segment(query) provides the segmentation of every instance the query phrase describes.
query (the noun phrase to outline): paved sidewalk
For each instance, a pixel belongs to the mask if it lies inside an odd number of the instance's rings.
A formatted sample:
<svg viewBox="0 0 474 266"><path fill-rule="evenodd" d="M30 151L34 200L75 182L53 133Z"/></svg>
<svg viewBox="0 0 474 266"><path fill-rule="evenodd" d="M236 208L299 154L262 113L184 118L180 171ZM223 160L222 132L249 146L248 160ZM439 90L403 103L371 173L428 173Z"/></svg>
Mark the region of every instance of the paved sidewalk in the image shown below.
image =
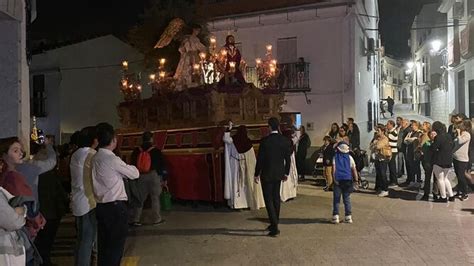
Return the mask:
<svg viewBox="0 0 474 266"><path fill-rule="evenodd" d="M390 198L378 198L372 192L356 193L352 196L354 224L330 224L332 200L332 193L322 191L321 187L314 186L312 181L307 181L299 187L299 195L296 199L282 205L281 220L281 234L277 239L264 236L263 230L266 226L266 210L252 211L231 211L224 208L215 209L211 206L201 206L196 209L176 205L173 211L165 214L166 223L157 227L145 226L131 230L126 247L126 265L312 265L465 265L474 264L474 197L464 202L458 201L446 204L416 201L417 193L399 189L390 191ZM54 258L62 265L70 265L72 258L62 251L66 256ZM60 251L55 251L55 255L61 255ZM66 231L62 228L63 238Z"/></svg>

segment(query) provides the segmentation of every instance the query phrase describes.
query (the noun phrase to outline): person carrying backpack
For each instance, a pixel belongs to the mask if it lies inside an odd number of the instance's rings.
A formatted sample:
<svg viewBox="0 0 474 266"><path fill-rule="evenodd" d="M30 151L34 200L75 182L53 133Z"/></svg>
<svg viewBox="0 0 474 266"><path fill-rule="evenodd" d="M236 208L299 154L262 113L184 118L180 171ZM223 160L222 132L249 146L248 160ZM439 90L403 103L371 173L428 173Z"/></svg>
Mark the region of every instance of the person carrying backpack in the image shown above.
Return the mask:
<svg viewBox="0 0 474 266"><path fill-rule="evenodd" d="M351 155L349 154L350 150L348 144L344 142L339 142L336 147L336 153L333 159L333 177L334 181L333 202L333 214L332 223L336 224L339 223L339 206L341 195L342 194L345 211L345 217L344 221L347 223L353 223L352 218L350 194L354 191L354 181L357 185L358 179L358 175L355 162Z"/></svg>
<svg viewBox="0 0 474 266"><path fill-rule="evenodd" d="M160 201L160 197L162 190L162 186L167 187L167 173L163 156L160 150L153 145L153 133L147 131L143 133L142 138L143 141L141 146L136 148L131 155L131 163L136 166L140 173L140 177L138 180L142 200L140 206L132 208L132 226L140 226L142 225L140 221L144 203L148 196L151 196L152 214L153 220L152 224L157 225L162 224L164 221L161 216L160 210L161 208Z"/></svg>

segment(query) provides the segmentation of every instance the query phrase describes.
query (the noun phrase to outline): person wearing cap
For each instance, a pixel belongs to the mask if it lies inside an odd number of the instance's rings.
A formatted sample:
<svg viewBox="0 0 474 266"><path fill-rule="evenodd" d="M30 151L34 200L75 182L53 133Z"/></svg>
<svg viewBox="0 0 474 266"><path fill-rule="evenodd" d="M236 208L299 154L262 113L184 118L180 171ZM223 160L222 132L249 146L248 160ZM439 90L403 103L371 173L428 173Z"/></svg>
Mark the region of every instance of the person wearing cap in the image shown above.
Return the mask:
<svg viewBox="0 0 474 266"><path fill-rule="evenodd" d="M341 195L342 194L345 211L345 217L344 221L347 223L352 223L352 216L350 196L354 189L354 182L357 183L358 175L355 162L353 158L349 153L350 149L348 144L344 142L339 142L336 147L336 152L332 162L332 172L334 181L333 202L333 214L332 223L336 224L339 223L339 207Z"/></svg>

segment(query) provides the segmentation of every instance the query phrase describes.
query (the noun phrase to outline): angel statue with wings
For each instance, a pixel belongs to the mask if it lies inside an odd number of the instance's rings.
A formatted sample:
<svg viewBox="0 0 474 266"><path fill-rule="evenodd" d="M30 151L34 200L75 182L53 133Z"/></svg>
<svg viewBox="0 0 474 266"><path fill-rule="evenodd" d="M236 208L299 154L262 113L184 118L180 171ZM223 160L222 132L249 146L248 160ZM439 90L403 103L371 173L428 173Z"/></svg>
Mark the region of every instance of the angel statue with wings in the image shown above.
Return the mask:
<svg viewBox="0 0 474 266"><path fill-rule="evenodd" d="M201 26L197 25L192 25L192 31L191 35L186 35L182 40L179 49L180 55L180 59L173 78L176 80L176 87L181 89L200 85L195 81L193 79L193 66L200 63L199 53L207 51L206 45L202 44L198 36L201 31ZM155 48L162 48L168 45L174 39L177 34L181 32L186 25L183 20L179 18L174 18L169 24L154 47Z"/></svg>

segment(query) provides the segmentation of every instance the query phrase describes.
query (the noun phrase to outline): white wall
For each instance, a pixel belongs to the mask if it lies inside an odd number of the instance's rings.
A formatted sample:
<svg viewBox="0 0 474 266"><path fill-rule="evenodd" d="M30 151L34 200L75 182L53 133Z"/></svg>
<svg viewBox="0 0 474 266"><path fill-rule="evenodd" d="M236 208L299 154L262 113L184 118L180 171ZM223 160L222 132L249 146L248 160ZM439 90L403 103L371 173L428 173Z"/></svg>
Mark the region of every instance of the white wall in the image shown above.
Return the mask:
<svg viewBox="0 0 474 266"><path fill-rule="evenodd" d="M360 30L361 26L355 26L355 15L346 13L349 9L345 7L326 8L318 10L318 17L315 17L315 10L303 10L295 12L263 16L259 20L258 15L241 18L235 20L222 20L211 22L209 27L217 38L219 46L223 44L226 35L230 33L236 35L236 41L242 43L242 54L248 65L254 66L256 57L264 58L266 44L273 44L275 58L278 52L276 46L278 38L297 37L297 57L304 57L306 62L310 62L310 86L312 90L307 94L312 103L307 105L304 93L287 93L285 98L287 102L283 107L283 112L301 112L303 125L307 123L314 123L314 131L308 131L313 145L321 145L323 137L328 131L332 122L342 123L349 117L353 117L360 125L364 140L365 138L367 119L367 105L358 103L356 101L365 101L377 95L373 93L372 74L367 69L366 57L360 55L360 48L353 45L359 45L359 37L361 33L354 33L355 29ZM360 70L354 71L354 65L360 66ZM353 55L356 50L359 55Z"/></svg>
<svg viewBox="0 0 474 266"><path fill-rule="evenodd" d="M316 130L308 131L313 144L322 143L322 138L328 131L332 122L341 122L341 106L342 68L340 64L349 65L349 57L341 58L341 51L345 42L344 38L342 21L345 14L345 8L331 8L318 11L320 19L314 18L314 11L309 15L302 11L297 18L302 19L305 15L312 16L310 20L295 22L279 23L278 17L274 17L272 22L262 22L266 25L251 27L244 24L235 31L228 32L225 25L215 23L214 27L219 27L223 30L214 30L213 33L217 38L219 46L224 43L226 35L230 33L236 35L236 41L242 43L242 54L248 65L254 66L256 57L264 58L265 52L265 44L272 44L275 58L278 56L277 43L278 38L297 37L297 57L304 57L306 62L310 62L310 86L312 90L308 95L312 103L307 104L303 93L288 93L286 97L287 103L283 107L283 112L302 112L302 125L309 122L314 124ZM286 21L286 12L284 15Z"/></svg>
<svg viewBox="0 0 474 266"><path fill-rule="evenodd" d="M372 56L372 66L369 72L367 68L367 56L361 53L362 49L360 39L365 37L374 38L376 43L378 42L378 32L363 29L374 29L378 27L378 22L375 18L371 18L359 16L351 20L351 24L354 34L353 59L354 57L353 68L354 69L353 76L354 106L353 116L361 131L361 147L366 150L373 136L373 132L368 130L368 101L372 100L372 107L374 101L377 102L379 98L379 90L381 74L380 58L376 55ZM377 1L364 0L366 11L361 10L361 2L357 1L356 7L359 14L367 14L373 16L379 16ZM373 110L372 116L379 114L379 110Z"/></svg>
<svg viewBox="0 0 474 266"><path fill-rule="evenodd" d="M2 1L0 9L0 32L1 34L0 43L0 124L3 128L0 132L0 138L14 136L18 136L24 144L27 151L29 146L30 121L29 116L29 90L28 67L26 55L26 24L25 20L26 13L23 1L15 1L16 9L6 9L6 1ZM14 1L9 1L10 5ZM4 11L8 12L5 15Z"/></svg>
<svg viewBox="0 0 474 266"><path fill-rule="evenodd" d="M86 126L94 125L100 122L108 122L115 126L119 126L119 119L116 108L119 102L123 99L119 85L121 74L121 62L127 59L130 63L130 69L141 68L143 56L130 46L111 35L109 35L52 50L33 56L31 75L45 73L45 84L47 100L47 105L46 109L48 116L39 120L39 127L54 133L59 138L58 134L65 133L69 134ZM90 66L94 68L80 68ZM141 61L136 64L132 61Z"/></svg>

